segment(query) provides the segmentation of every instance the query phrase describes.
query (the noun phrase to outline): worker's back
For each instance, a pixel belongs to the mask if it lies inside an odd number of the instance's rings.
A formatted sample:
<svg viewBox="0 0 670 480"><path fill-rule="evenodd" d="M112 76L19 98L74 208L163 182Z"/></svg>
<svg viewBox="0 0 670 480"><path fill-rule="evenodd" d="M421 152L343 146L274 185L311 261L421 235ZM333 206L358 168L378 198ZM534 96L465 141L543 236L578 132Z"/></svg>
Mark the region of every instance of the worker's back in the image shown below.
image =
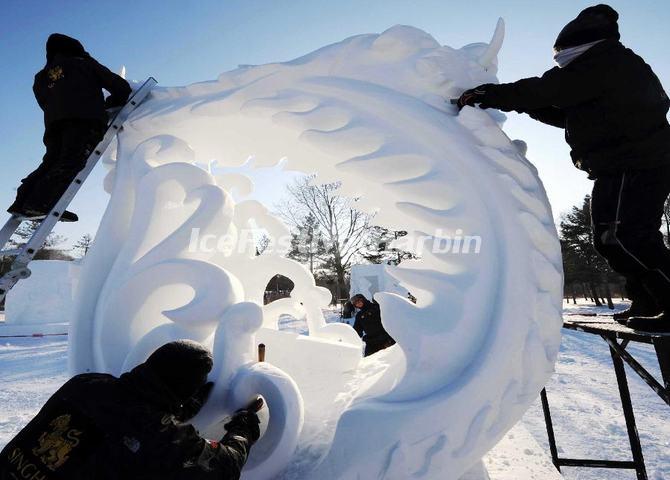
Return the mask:
<svg viewBox="0 0 670 480"><path fill-rule="evenodd" d="M670 127L666 118L669 102L659 80L643 59L617 41L609 40L595 46L564 69L556 69L556 77L559 82L563 75L571 75L571 70L577 72L583 81L581 88L594 92L594 97L586 102L565 108L567 140L573 148L573 159L586 161L594 171L616 171L629 168L641 168L670 163Z"/></svg>
<svg viewBox="0 0 670 480"><path fill-rule="evenodd" d="M174 442L173 434L178 430L173 418L158 402L167 397L165 391L157 391L155 385L145 385L145 392L135 391L113 376L101 374L76 375L56 392L35 417L5 448L0 456L0 479L29 478L36 473L35 478L76 480L81 479L121 479L150 478L153 473L169 479L170 470L179 470L180 460L184 455L183 445ZM162 420L166 425L161 428Z"/></svg>
<svg viewBox="0 0 670 480"><path fill-rule="evenodd" d="M159 479L163 480L187 478L200 479L221 478L222 472L227 472L232 480L238 477L247 456L228 448L225 465L216 458L224 456L217 445L208 445L190 424L180 423L170 411L175 409L174 396L151 375L135 370L133 375L127 374L120 379L107 374L84 374L73 377L54 394L35 417L0 453L0 480L14 480L18 478L36 478L48 480L130 480ZM206 462L219 462L208 466Z"/></svg>
<svg viewBox="0 0 670 480"><path fill-rule="evenodd" d="M131 91L129 84L122 78L100 64L88 54L77 40L60 34L53 34L47 43L47 63L43 69L36 74L33 89L37 100L44 113L46 126L65 119L98 119L104 123L107 119L105 108L121 105L126 101ZM102 91L103 87L112 94L106 104Z"/></svg>
<svg viewBox="0 0 670 480"><path fill-rule="evenodd" d="M142 480L147 479L176 480L180 479L205 480L238 479L251 447L260 435L256 410L239 410L224 427L227 432L220 441L210 441L200 437L194 427L181 421L194 417L204 403L213 384L206 382L212 367L212 353L195 342L182 340L165 344L152 353L146 361L118 378L111 375L94 373L77 375L64 384L47 402L36 416L0 453L0 480L32 479L55 480Z"/></svg>

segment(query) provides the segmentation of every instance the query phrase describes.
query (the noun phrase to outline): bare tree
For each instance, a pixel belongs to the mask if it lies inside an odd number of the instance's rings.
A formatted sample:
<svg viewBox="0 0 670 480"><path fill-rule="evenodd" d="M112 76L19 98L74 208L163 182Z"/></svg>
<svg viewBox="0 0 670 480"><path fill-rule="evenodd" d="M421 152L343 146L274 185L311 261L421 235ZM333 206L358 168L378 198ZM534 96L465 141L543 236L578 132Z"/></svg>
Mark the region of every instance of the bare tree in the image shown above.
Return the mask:
<svg viewBox="0 0 670 480"><path fill-rule="evenodd" d="M370 216L354 209L356 200L338 195L339 182L321 185L312 185L310 177L302 177L287 187L288 199L277 206L279 214L292 228L297 229L305 225L306 219L311 216L318 228L325 244L325 253L321 259L321 267L332 271L336 278L336 294L339 299L346 290L346 273L365 247L370 227Z"/></svg>
<svg viewBox="0 0 670 480"><path fill-rule="evenodd" d="M267 249L270 244L270 238L267 234L263 233L258 240L256 246L256 255L258 256L263 254Z"/></svg>
<svg viewBox="0 0 670 480"><path fill-rule="evenodd" d="M86 255L90 249L93 243L93 237L87 233L82 236L73 246L73 250L78 250L83 258Z"/></svg>

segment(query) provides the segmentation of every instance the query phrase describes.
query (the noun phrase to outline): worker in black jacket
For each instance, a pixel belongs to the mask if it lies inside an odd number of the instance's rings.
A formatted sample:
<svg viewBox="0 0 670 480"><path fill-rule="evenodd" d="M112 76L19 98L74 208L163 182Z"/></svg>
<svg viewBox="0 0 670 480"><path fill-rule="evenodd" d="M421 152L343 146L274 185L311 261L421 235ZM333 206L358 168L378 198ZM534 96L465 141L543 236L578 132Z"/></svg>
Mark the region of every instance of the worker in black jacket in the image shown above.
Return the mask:
<svg viewBox="0 0 670 480"><path fill-rule="evenodd" d="M642 58L619 42L618 13L610 7L602 4L584 10L560 32L554 46L556 66L539 77L523 79L509 84L484 84L463 93L458 102L459 107L476 106L525 113L537 120L564 129L566 141L570 145L573 163L595 180L591 200L594 246L614 270L626 278L628 294L632 301L630 309L615 316L617 320L634 328L652 331L670 331L670 253L664 244L660 229L664 203L670 192L670 125L666 117L670 102L658 78Z"/></svg>
<svg viewBox="0 0 670 480"><path fill-rule="evenodd" d="M195 415L206 399L212 385L206 381L212 366L211 353L196 342L180 341L166 344L155 351L146 362L117 378L110 375L94 373L77 375L62 386L47 402L37 415L0 453L0 480L32 479L49 480L81 480L186 479L221 480L238 479L251 447L259 437L259 422L255 412L260 406L237 412L225 426L227 433L219 442L203 439L194 428L183 421Z"/></svg>
<svg viewBox="0 0 670 480"><path fill-rule="evenodd" d="M45 133L43 138L46 149L41 165L24 180L18 190L16 200L8 210L11 214L30 217L40 217L49 212L78 173L85 167L87 158L104 134L108 118L105 109L121 106L126 102L131 92L128 82L99 63L86 52L80 42L73 38L57 33L49 36L46 46L46 66L36 74L33 89L37 102L44 113ZM77 221L77 216L68 211L61 219L65 221ZM103 88L112 94L104 101Z"/></svg>
<svg viewBox="0 0 670 480"><path fill-rule="evenodd" d="M353 327L365 343L365 355L366 357L395 344L395 340L389 335L382 325L380 309L379 305L375 302L371 302L363 294L356 294L350 300L354 307L360 311L356 314Z"/></svg>

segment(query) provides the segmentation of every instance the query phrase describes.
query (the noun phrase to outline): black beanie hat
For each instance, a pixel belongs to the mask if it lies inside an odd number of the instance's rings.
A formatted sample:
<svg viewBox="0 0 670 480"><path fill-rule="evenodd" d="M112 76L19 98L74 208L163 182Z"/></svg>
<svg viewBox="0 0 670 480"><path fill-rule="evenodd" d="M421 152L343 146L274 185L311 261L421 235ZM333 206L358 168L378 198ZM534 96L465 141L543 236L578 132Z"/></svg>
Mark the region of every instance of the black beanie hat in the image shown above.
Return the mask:
<svg viewBox="0 0 670 480"><path fill-rule="evenodd" d="M190 340L180 340L165 344L152 353L145 364L180 401L184 401L191 397L196 391L207 382L207 374L211 371L213 364L213 358L211 352L198 343Z"/></svg>
<svg viewBox="0 0 670 480"><path fill-rule="evenodd" d="M52 61L56 54L62 54L68 56L83 56L88 55L83 46L79 41L69 36L58 33L54 33L49 36L46 45L46 53L47 63Z"/></svg>
<svg viewBox="0 0 670 480"><path fill-rule="evenodd" d="M599 40L610 39L620 40L617 21L619 17L618 13L610 6L604 4L600 4L585 9L573 20L566 25L559 34L553 47L558 50L585 44Z"/></svg>

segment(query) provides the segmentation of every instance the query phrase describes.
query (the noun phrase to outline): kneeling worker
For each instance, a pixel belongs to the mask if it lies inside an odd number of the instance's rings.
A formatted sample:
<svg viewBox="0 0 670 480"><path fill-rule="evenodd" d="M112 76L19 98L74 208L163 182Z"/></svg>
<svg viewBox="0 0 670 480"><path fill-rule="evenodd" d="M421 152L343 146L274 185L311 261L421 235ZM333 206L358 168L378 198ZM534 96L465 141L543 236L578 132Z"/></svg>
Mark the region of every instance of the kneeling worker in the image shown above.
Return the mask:
<svg viewBox="0 0 670 480"><path fill-rule="evenodd" d="M207 383L207 376L213 366L211 353L199 344L189 341L176 341L160 347L145 362L119 378L106 374L92 373L77 375L64 384L47 402L36 416L0 453L0 480L33 479L47 480L211 479L221 480L238 479L251 447L260 438L259 422L256 412L262 405L259 400L245 410L238 411L226 426L227 433L219 442L201 438L194 427L183 422L197 413L211 390L213 383Z"/></svg>

